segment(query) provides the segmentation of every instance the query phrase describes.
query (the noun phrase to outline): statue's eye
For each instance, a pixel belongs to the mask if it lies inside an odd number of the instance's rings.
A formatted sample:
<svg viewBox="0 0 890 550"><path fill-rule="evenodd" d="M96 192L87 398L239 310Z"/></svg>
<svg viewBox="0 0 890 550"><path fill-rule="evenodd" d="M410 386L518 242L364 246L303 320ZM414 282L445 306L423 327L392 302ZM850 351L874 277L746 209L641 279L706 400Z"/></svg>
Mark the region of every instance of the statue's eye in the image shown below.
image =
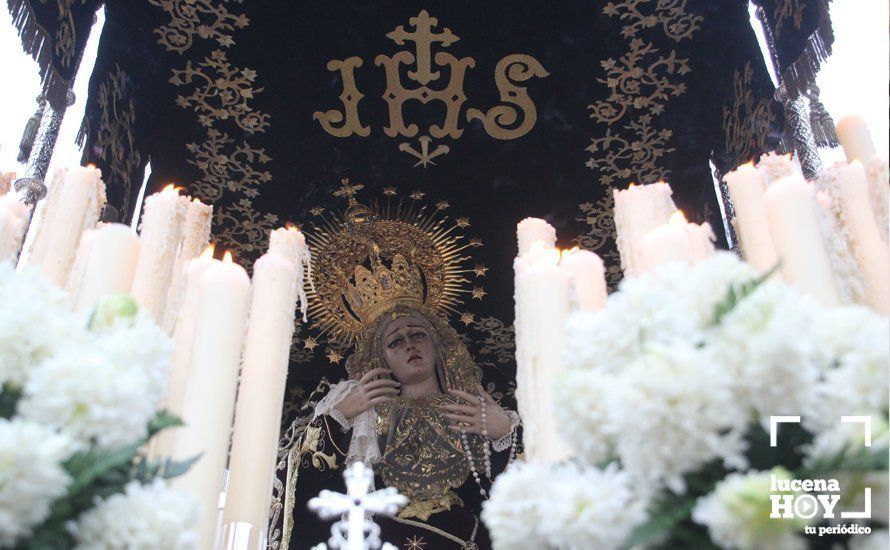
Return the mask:
<svg viewBox="0 0 890 550"><path fill-rule="evenodd" d="M420 340L426 337L426 334L422 332L418 332L411 335L412 338L416 340Z"/></svg>
<svg viewBox="0 0 890 550"><path fill-rule="evenodd" d="M398 346L402 342L402 338L397 338L389 343L387 347L391 349L393 349Z"/></svg>

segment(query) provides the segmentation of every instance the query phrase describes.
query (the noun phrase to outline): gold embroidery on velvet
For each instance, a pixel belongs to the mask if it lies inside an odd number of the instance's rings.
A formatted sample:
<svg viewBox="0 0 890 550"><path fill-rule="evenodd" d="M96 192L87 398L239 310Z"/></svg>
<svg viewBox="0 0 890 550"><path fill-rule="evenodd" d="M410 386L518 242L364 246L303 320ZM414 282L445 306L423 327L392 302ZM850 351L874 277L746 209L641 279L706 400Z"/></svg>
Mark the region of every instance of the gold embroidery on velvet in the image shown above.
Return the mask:
<svg viewBox="0 0 890 550"><path fill-rule="evenodd" d="M629 38L637 35L638 31L649 28L653 28L660 25L666 36L676 41L690 37L699 28L703 18L686 13L687 0L659 0L654 13L647 14L640 10L638 6L649 4L652 0L626 0L617 3L609 2L603 9L603 13L611 17L617 16L622 20L630 22L622 28L622 36Z"/></svg>
<svg viewBox="0 0 890 550"><path fill-rule="evenodd" d="M515 348L514 329L513 325L507 326L500 320L494 317L482 317L473 325L474 329L482 333L484 338L479 346L479 353L487 359L493 360L499 364L508 364L513 360Z"/></svg>
<svg viewBox="0 0 890 550"><path fill-rule="evenodd" d="M617 60L611 58L601 62L607 77L602 81L611 92L608 98L589 105L590 117L600 124L611 125L621 124L623 130L636 137L631 140L617 136L608 129L605 137L593 139L587 150L594 154L586 164L601 173L601 184L608 186L617 180L625 180L632 177L640 183L650 183L667 177L670 173L658 164L658 160L673 149L667 145L672 133L668 130L660 130L653 126L653 117L660 115L671 98L682 95L686 90L682 77L690 72L687 59L679 58L673 50L666 54L654 45L643 40L637 34L642 30L660 26L666 37L678 42L690 38L700 27L703 17L686 13L686 0L627 0L617 3L609 2L602 10L606 15L626 22L621 34L628 40L628 51Z"/></svg>
<svg viewBox="0 0 890 550"><path fill-rule="evenodd" d="M583 203L579 205L582 216L575 220L588 224L588 230L574 239L573 244L585 249L597 251L603 260L606 270L605 277L610 288L615 288L622 277L619 254L610 244L615 242L617 238L616 227L614 221L614 196L610 190L596 203Z"/></svg>
<svg viewBox="0 0 890 550"><path fill-rule="evenodd" d="M323 452L325 447L324 442L321 437L322 433L322 427L309 425L307 428L300 450L301 459L304 467L310 465L321 472L330 469L337 469L336 456L332 453L328 454Z"/></svg>
<svg viewBox="0 0 890 550"><path fill-rule="evenodd" d="M247 266L266 246L269 232L278 222L277 216L261 213L254 208L252 200L259 196L261 186L271 181L271 172L262 168L272 159L253 142L256 136L264 133L270 123L270 115L257 110L251 105L252 101L264 89L256 84L257 72L249 67L234 67L229 61L225 51L216 49L202 60L186 59L183 69L172 69L170 83L187 91L176 98L177 105L194 112L199 123L207 129L204 142L187 144L189 155L188 162L196 166L203 176L189 187L202 201L217 202L228 192L233 203L227 206L215 205L214 237L221 246L234 252L241 263ZM158 42L168 50L184 54L199 40L212 40L222 47L234 46L233 31L249 26L249 20L245 14L233 13L230 8L242 4L244 0L148 0L150 4L163 9L170 21L153 31L160 36ZM230 136L243 133L246 139L236 140Z"/></svg>
<svg viewBox="0 0 890 550"><path fill-rule="evenodd" d="M679 57L674 50L666 52L641 37L641 31L658 29L669 39L678 42L689 39L700 29L703 17L687 12L687 0L625 0L618 2L608 2L602 9L603 13L624 23L620 35L627 40L627 50L618 58L605 59L601 64L605 72L605 78L599 80L610 90L607 97L588 106L590 118L606 129L605 133L592 139L586 150L591 154L585 165L597 172L605 194L596 204L586 203L579 205L581 216L577 220L587 224L589 229L573 240L581 247L597 252L605 262L607 282L613 289L622 276L617 252L612 245L616 235L613 221L612 186L628 182L649 183L670 178L670 172L664 165L664 156L676 150L671 144L672 131L659 125L658 120L671 100L686 93L684 78L690 71L688 59Z"/></svg>
<svg viewBox="0 0 890 550"><path fill-rule="evenodd" d="M384 70L386 87L382 97L388 108L388 123L382 130L389 137L416 138L416 142L400 142L397 148L417 159L413 167L435 165L434 159L449 153L451 149L448 145L433 142L445 138L455 140L461 137L464 129L459 126L462 108L467 99L464 84L468 70L475 67L476 61L471 57L458 57L445 50L460 40L448 27L439 29L439 20L424 10L408 20L410 31L400 24L385 36L399 46L408 46L392 55L378 54L373 63ZM515 139L528 133L537 121L536 109L525 88L517 84L536 77L540 79L549 75L539 61L528 55L511 53L497 63L494 77L501 101L508 105L496 105L486 112L469 108L465 114L467 121L481 119L486 132L493 138L501 140ZM342 84L340 99L343 111L335 109L314 112L313 117L328 134L341 138L355 135L366 137L373 131L360 120L359 104L363 97L355 78L355 69L365 63L360 57L330 60L326 66L329 71L339 73ZM439 124L431 124L427 129L405 119L405 104L414 102L423 104L438 103L440 111L444 105L444 117Z"/></svg>
<svg viewBox="0 0 890 550"><path fill-rule="evenodd" d="M212 202L220 199L225 191L242 194L249 199L256 198L259 194L259 187L271 180L271 173L257 169L257 165L265 165L271 160L262 149L254 149L245 140L238 144L226 133L211 128L206 131L207 139L200 143L189 143L187 147L192 156L186 161L197 167L204 176L193 185L193 192L201 199Z"/></svg>
<svg viewBox="0 0 890 550"><path fill-rule="evenodd" d="M66 67L70 66L74 56L76 47L76 29L73 16L73 7L77 0L57 0L58 14L57 18L58 26L54 43L54 51L61 65ZM40 0L41 3L47 4L49 0ZM80 0L81 5L85 3L85 0Z"/></svg>
<svg viewBox="0 0 890 550"><path fill-rule="evenodd" d="M221 47L231 47L234 43L231 33L236 29L242 29L250 24L246 14L232 14L226 6L233 3L241 4L244 0L148 0L151 5L162 8L170 17L170 22L154 30L159 37L158 42L168 50L182 54L192 46L196 37L202 39L214 39Z"/></svg>
<svg viewBox="0 0 890 550"><path fill-rule="evenodd" d="M229 248L236 250L242 254L255 254L264 252L269 233L280 224L277 214L263 213L253 208L250 199L241 199L235 205L223 207L215 207L214 225L217 229L215 235L217 241L226 243Z"/></svg>
<svg viewBox="0 0 890 550"><path fill-rule="evenodd" d="M515 85L535 77L542 78L550 75L539 61L529 55L513 54L505 57L498 62L495 71L495 82L500 94L501 101L516 106L494 106L486 113L474 108L468 110L466 115L468 122L478 118L482 120L486 132L495 139L504 140L516 139L528 133L534 126L537 120L537 112L534 104L525 88Z"/></svg>
<svg viewBox="0 0 890 550"><path fill-rule="evenodd" d="M124 89L127 75L117 66L98 87L98 104L101 111L100 118L101 122L97 133L95 145L99 151L99 158L106 162L111 172L105 176L108 183L120 188L123 192L122 213L129 212L132 189L131 182L134 173L141 163L141 156L135 145L135 108L132 98L125 100Z"/></svg>
<svg viewBox="0 0 890 550"><path fill-rule="evenodd" d="M313 120L317 120L328 133L336 137L347 137L355 134L366 138L370 133L370 127L363 125L359 119L358 110L358 104L364 96L357 88L354 75L354 69L363 65L363 60L358 57L351 57L344 60L330 60L327 65L328 71L339 72L343 85L343 91L339 97L344 106L344 114L337 110L317 111L313 114Z"/></svg>
<svg viewBox="0 0 890 550"><path fill-rule="evenodd" d="M591 144L585 149L592 154L586 165L601 172L600 184L609 187L624 180L632 180L645 183L651 183L667 179L671 172L663 166L659 165L659 160L667 153L672 152L676 149L668 145L673 131L666 129L657 129L652 124L652 116L644 115L635 120L631 120L626 127L634 132L635 138L631 142L607 129L604 137L591 139ZM606 194L612 193L608 189Z"/></svg>
<svg viewBox="0 0 890 550"><path fill-rule="evenodd" d="M195 66L190 59L183 70L173 69L170 82L177 86L193 85L193 91L189 96L179 95L175 101L181 108L191 108L199 114L198 119L201 125L209 128L219 121L232 121L242 130L250 134L263 131L268 127L270 115L254 109L249 102L265 89L255 85L257 74L253 69L233 67L228 60L226 52L216 49L209 56Z"/></svg>
<svg viewBox="0 0 890 550"><path fill-rule="evenodd" d="M780 39L782 31L787 21L791 18L793 26L796 30L800 30L803 22L803 13L807 5L797 0L777 0L773 15L775 40Z"/></svg>
<svg viewBox="0 0 890 550"><path fill-rule="evenodd" d="M731 105L725 105L723 109L723 122L725 150L732 155L736 164L742 163L749 160L759 151L764 151L768 149L767 141L769 134L769 130L775 120L775 115L771 108L771 102L766 97L755 101L751 85L753 71L750 62L746 61L743 68L735 70L733 80L734 98Z"/></svg>

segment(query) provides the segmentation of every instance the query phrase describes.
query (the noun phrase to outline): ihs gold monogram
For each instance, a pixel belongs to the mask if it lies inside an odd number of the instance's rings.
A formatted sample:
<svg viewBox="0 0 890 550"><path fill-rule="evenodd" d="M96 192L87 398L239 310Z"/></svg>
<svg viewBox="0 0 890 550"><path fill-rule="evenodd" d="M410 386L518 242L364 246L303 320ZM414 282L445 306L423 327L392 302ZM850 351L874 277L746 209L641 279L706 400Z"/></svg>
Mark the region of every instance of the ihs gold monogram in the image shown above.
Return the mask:
<svg viewBox="0 0 890 550"><path fill-rule="evenodd" d="M424 10L409 19L410 32L401 25L385 36L401 47L413 42L413 48L399 51L391 56L380 54L374 58L375 65L384 69L387 85L383 97L388 106L389 122L382 130L389 137L417 138L416 142L400 142L397 149L417 158L415 167L435 165L433 160L451 151L448 145L433 142L444 138L457 139L462 135L461 110L468 98L464 91L464 81L468 70L477 66L473 57L458 58L443 49L450 47L460 39L447 27L437 33L438 21ZM463 115L468 122L479 118L488 136L500 140L512 140L527 134L535 125L537 118L536 108L525 87L518 85L534 77L542 78L550 75L537 59L526 54L510 54L499 60L494 71L494 80L502 103L485 111L469 107ZM355 56L340 60L332 60L326 65L329 71L340 73L343 89L339 97L343 110L316 111L313 116L330 135L343 138L355 135L367 138L372 130L360 120L359 104L364 96L356 85L355 70L365 62L359 57ZM404 119L403 106L411 100L425 104L439 102L445 105L445 119L424 129ZM441 69L447 69L448 79L445 83ZM409 88L403 78L417 85ZM439 81L445 86L431 87Z"/></svg>

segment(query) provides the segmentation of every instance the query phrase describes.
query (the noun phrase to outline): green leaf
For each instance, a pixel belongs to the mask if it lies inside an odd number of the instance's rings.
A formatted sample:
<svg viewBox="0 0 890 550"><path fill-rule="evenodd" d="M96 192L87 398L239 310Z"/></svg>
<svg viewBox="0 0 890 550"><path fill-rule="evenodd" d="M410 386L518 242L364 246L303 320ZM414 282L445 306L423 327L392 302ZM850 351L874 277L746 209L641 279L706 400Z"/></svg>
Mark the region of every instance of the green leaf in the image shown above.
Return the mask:
<svg viewBox="0 0 890 550"><path fill-rule="evenodd" d="M163 479L169 479L183 475L203 456L203 452L191 458L181 461L175 461L171 459L167 459L164 464L163 473Z"/></svg>
<svg viewBox="0 0 890 550"><path fill-rule="evenodd" d="M16 413L17 404L20 398L22 393L20 388L14 388L3 384L2 390L0 393L0 418L11 419Z"/></svg>
<svg viewBox="0 0 890 550"><path fill-rule="evenodd" d="M650 511L648 519L645 523L636 528L626 542L626 546L631 547L644 544L661 538L663 534L671 530L689 516L695 503L694 499L666 499Z"/></svg>
<svg viewBox="0 0 890 550"><path fill-rule="evenodd" d="M719 324L725 316L731 312L738 304L752 293L775 273L779 268L782 262L779 262L768 271L760 276L756 278L737 285L731 285L727 293L726 297L715 305L711 326L715 326Z"/></svg>
<svg viewBox="0 0 890 550"><path fill-rule="evenodd" d="M80 491L114 468L129 467L144 442L140 442L108 451L91 451L84 453L79 453L66 462L66 470L72 475L73 481L69 488L69 494L74 494Z"/></svg>
<svg viewBox="0 0 890 550"><path fill-rule="evenodd" d="M184 426L184 422L177 416L165 410L161 410L157 414L148 424L148 440L165 429L182 426Z"/></svg>

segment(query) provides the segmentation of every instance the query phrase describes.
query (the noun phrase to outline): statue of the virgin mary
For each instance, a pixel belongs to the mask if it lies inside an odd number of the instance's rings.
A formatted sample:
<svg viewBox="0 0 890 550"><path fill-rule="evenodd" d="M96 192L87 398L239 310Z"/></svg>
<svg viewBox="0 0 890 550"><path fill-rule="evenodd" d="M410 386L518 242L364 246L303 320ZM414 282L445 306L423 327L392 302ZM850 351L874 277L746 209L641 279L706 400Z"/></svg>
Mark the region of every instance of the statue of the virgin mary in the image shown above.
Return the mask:
<svg viewBox="0 0 890 550"><path fill-rule="evenodd" d="M375 519L381 528L381 539L404 549L487 548L491 546L479 515L493 480L515 455L519 428L519 415L504 408L481 387L481 372L458 333L450 326L442 310L448 304L451 285L447 279L447 250L414 224L374 218L371 212L351 199L345 229L324 238L325 252L315 251L314 304L333 332L355 347L347 362L348 379L335 384L318 402L308 423L300 427L287 456L288 467L280 548L308 548L330 537L330 523L318 520L305 506L322 489L342 488L342 468L358 460L374 467L376 488L394 487L410 501L396 517Z"/></svg>

